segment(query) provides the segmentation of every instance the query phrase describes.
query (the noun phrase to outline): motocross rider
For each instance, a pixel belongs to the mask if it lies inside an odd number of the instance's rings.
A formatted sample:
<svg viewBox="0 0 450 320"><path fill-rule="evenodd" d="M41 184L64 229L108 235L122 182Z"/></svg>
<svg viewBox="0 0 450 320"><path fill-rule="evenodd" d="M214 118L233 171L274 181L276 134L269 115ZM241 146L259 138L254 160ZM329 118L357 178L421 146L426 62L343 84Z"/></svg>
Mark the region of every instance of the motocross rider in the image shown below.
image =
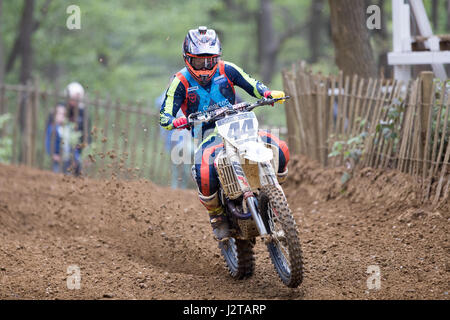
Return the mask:
<svg viewBox="0 0 450 320"><path fill-rule="evenodd" d="M186 127L188 115L198 111L205 111L209 106L214 105L224 107L235 104L235 85L239 86L249 94L257 98L281 98L286 95L281 91L270 91L264 84L254 79L237 66L220 58L222 53L220 41L215 31L203 26L189 31L182 45L182 49L185 67L175 74L166 92L165 98L160 111L160 125L168 130ZM200 201L207 209L215 237L219 240L228 237L229 231L224 209L220 202L218 193L219 187L219 181L214 165L214 160L223 147L222 140L215 129L214 123L205 123L192 129L192 134L197 140L200 136L201 143L195 153L195 163L191 170L198 187L198 193ZM259 135L264 142L279 149L279 163L277 174L280 183L287 179L287 164L289 160L289 151L285 142L280 140L268 132L260 130ZM185 116L175 118L180 107Z"/></svg>

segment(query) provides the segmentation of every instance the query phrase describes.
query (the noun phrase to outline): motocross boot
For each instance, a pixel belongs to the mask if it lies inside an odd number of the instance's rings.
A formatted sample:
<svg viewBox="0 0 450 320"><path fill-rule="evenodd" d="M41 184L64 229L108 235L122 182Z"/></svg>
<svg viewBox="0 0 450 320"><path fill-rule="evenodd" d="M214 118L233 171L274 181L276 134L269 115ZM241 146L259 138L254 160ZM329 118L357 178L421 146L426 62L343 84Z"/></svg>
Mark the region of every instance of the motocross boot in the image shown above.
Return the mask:
<svg viewBox="0 0 450 320"><path fill-rule="evenodd" d="M229 228L227 219L226 219L224 207L219 202L218 192L217 192L210 196L205 196L199 192L199 198L201 203L205 206L208 211L209 216L211 225L213 229L214 236L219 241L229 237Z"/></svg>
<svg viewBox="0 0 450 320"><path fill-rule="evenodd" d="M288 174L288 169L287 166L285 171L281 173L277 173L277 179L279 184L281 185L286 181Z"/></svg>

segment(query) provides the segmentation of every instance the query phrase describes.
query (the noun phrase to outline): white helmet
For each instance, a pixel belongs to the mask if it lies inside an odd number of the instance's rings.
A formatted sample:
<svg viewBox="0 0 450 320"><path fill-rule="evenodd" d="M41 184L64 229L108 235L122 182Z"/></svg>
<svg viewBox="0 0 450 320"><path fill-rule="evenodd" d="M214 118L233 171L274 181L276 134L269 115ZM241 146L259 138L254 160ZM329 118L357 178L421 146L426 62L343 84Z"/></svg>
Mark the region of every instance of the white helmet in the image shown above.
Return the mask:
<svg viewBox="0 0 450 320"><path fill-rule="evenodd" d="M68 84L65 90L65 96L69 98L70 99L75 99L79 101L83 100L85 92L83 87L80 83L76 82L71 82L73 83Z"/></svg>

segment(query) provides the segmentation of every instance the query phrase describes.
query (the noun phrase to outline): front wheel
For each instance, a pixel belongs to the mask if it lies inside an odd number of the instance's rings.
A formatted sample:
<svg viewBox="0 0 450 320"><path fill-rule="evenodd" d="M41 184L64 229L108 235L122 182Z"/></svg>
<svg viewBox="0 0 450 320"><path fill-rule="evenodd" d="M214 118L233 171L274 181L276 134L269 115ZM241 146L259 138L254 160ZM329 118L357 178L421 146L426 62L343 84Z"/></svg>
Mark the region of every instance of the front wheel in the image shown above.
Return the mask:
<svg viewBox="0 0 450 320"><path fill-rule="evenodd" d="M252 276L254 272L255 262L253 251L254 242L251 240L243 240L232 238L230 238L227 240L219 243L219 247L224 258L227 266L229 270L231 276L235 279L242 279L247 278Z"/></svg>
<svg viewBox="0 0 450 320"><path fill-rule="evenodd" d="M273 264L282 282L287 286L293 288L298 287L303 279L302 253L298 233L294 219L288 205L287 200L283 192L273 185L266 186L261 190L258 203L260 212L265 222L266 226L271 233L272 239L267 245L268 250Z"/></svg>

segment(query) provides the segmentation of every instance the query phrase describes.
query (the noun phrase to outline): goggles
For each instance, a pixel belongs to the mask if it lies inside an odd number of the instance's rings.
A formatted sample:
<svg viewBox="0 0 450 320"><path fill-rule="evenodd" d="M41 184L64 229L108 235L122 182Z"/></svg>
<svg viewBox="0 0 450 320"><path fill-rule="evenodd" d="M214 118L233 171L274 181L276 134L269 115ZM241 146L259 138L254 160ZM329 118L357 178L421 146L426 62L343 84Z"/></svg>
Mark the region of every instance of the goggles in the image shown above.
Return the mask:
<svg viewBox="0 0 450 320"><path fill-rule="evenodd" d="M206 69L207 70L212 70L217 64L219 60L219 55L209 56L197 56L189 55L188 53L188 60L191 65L193 69L198 70Z"/></svg>

